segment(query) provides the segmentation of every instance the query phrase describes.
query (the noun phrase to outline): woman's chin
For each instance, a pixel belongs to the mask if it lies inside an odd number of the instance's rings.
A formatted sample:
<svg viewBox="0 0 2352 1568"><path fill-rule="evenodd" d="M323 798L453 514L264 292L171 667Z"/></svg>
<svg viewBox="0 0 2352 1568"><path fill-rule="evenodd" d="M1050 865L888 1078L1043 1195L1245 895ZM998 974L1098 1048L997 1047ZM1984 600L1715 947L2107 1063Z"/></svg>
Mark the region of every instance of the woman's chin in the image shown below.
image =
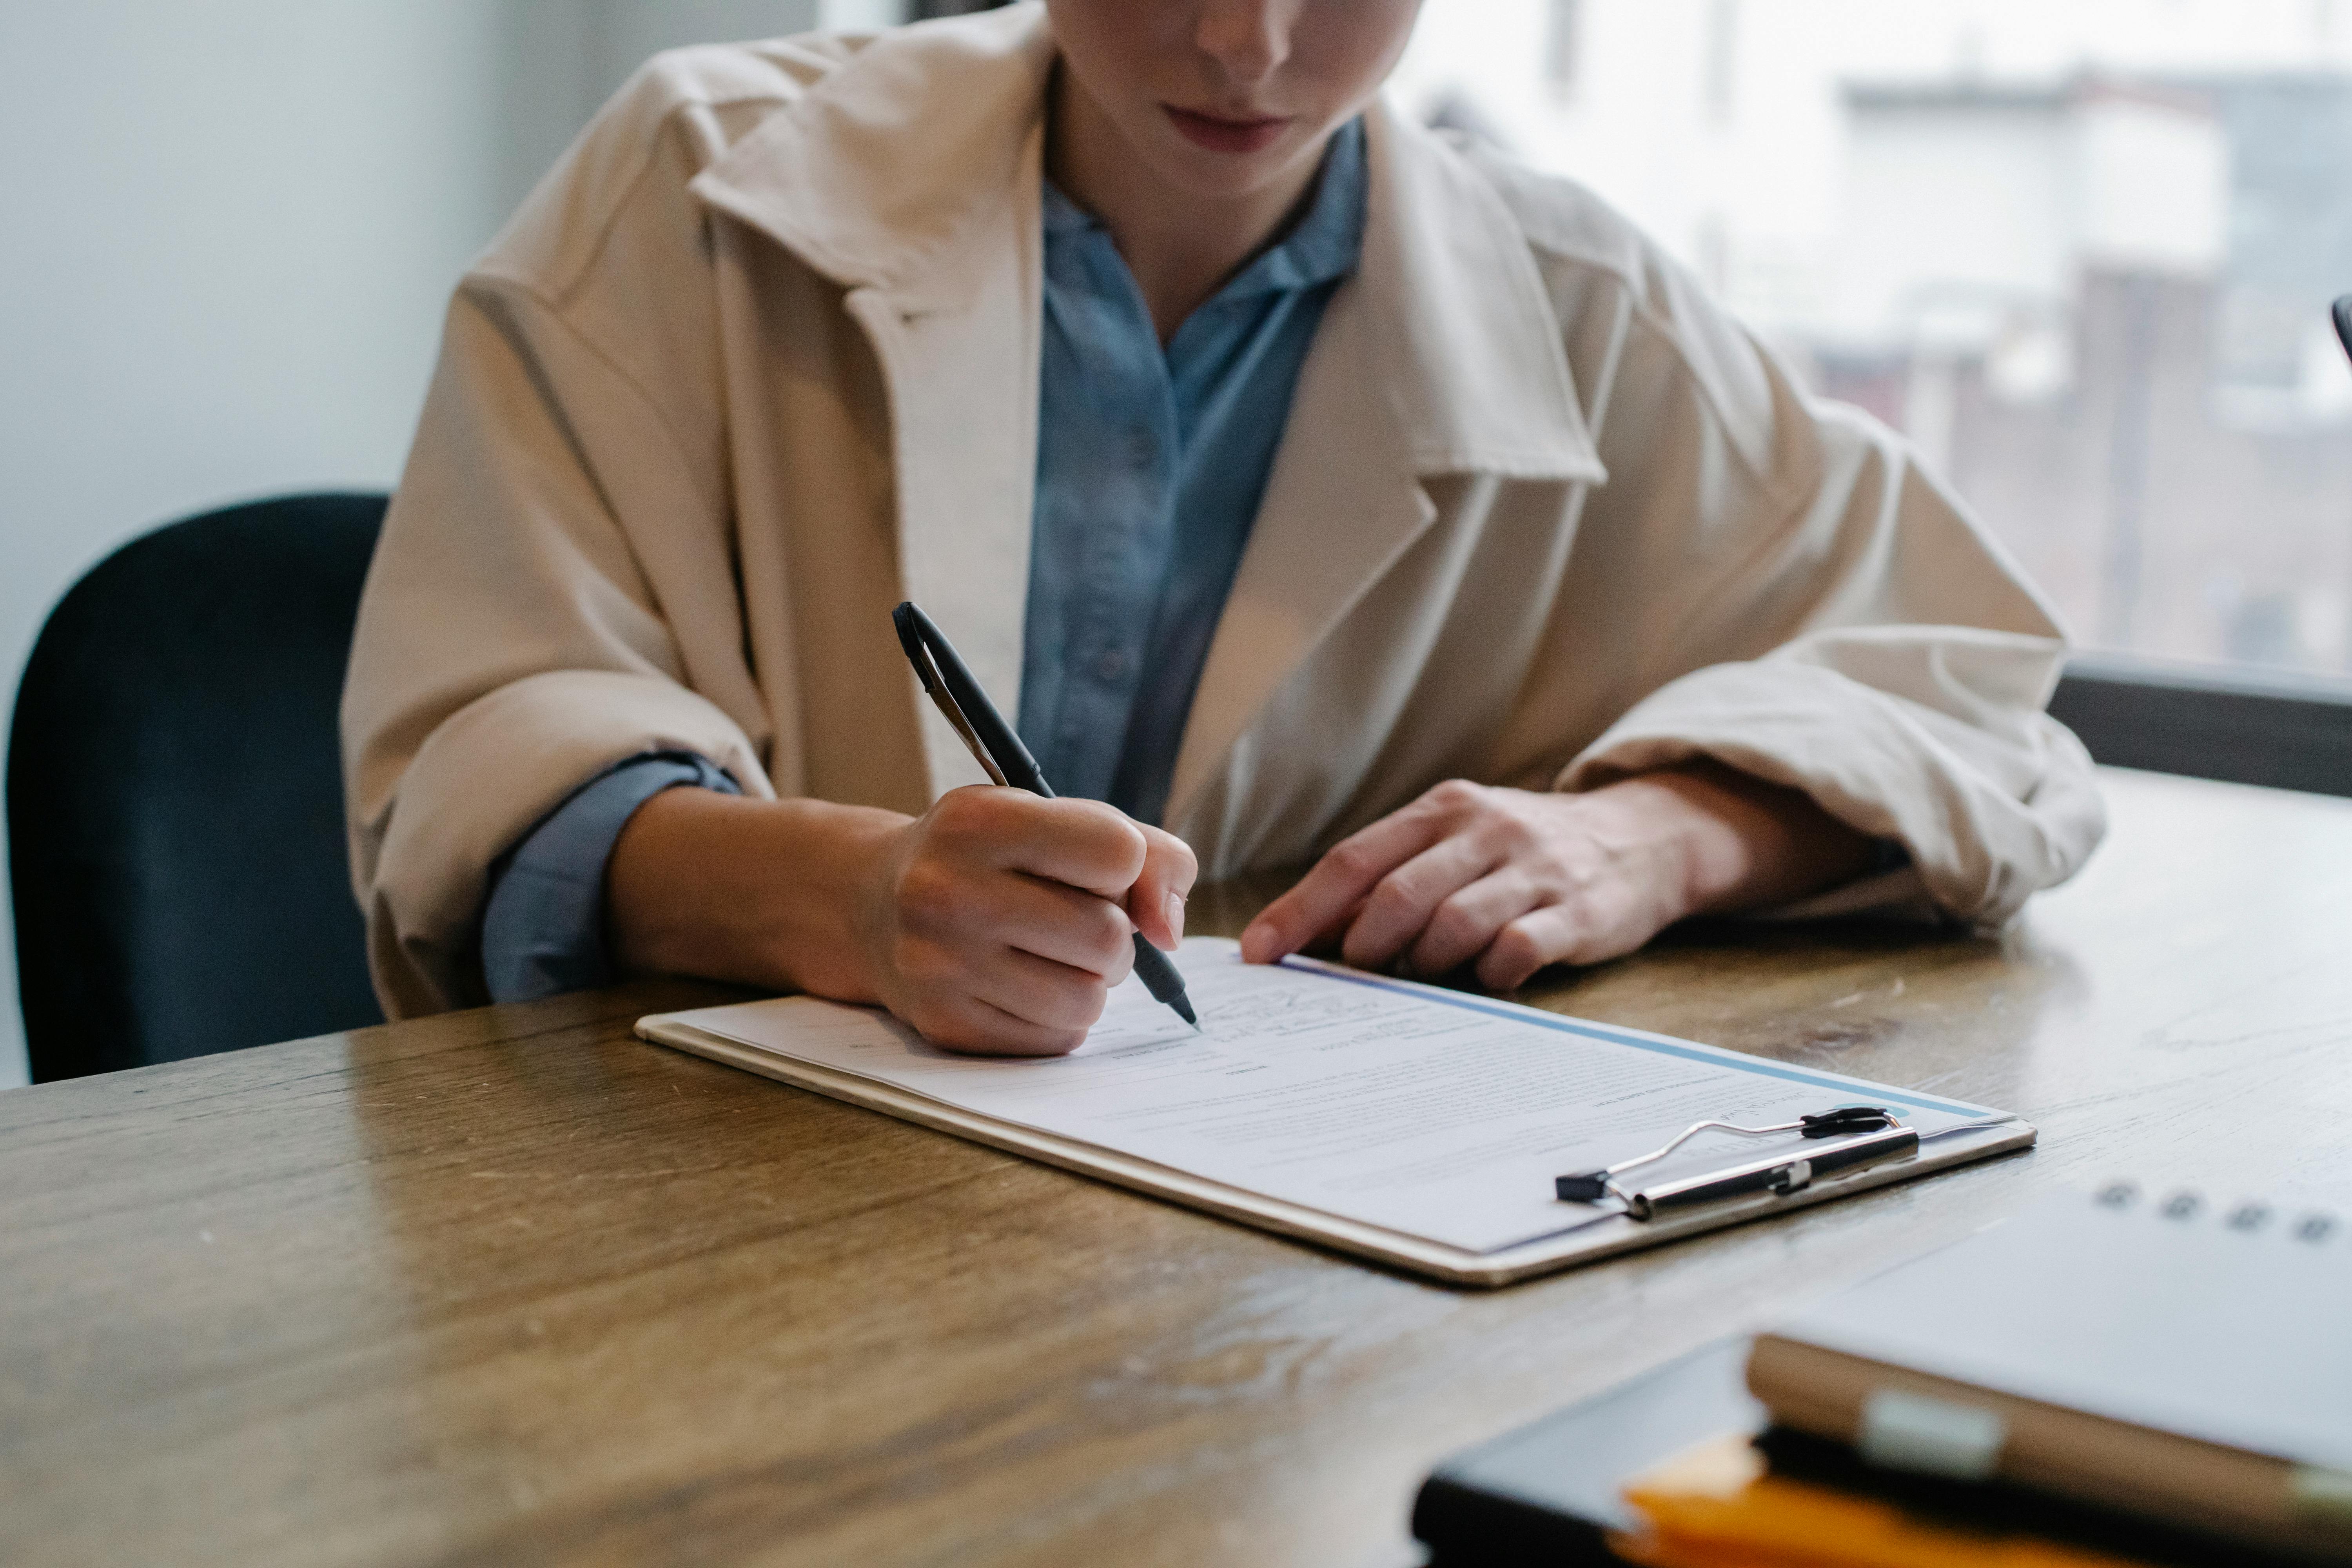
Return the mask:
<svg viewBox="0 0 2352 1568"><path fill-rule="evenodd" d="M1283 142L1257 151L1243 153L1218 152L1198 147L1171 132L1149 150L1148 162L1162 184L1196 199L1221 201L1245 199L1281 183L1296 166L1303 153L1317 151Z"/></svg>

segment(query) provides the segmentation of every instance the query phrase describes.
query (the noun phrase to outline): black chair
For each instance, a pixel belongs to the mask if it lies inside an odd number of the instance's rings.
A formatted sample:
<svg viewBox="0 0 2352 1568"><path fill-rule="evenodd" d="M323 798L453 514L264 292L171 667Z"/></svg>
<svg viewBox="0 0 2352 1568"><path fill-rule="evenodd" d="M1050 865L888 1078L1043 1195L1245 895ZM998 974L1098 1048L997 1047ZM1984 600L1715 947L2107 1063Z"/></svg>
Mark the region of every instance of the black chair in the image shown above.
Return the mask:
<svg viewBox="0 0 2352 1568"><path fill-rule="evenodd" d="M32 1076L37 1082L173 1060L381 1021L365 971L362 922L348 885L336 713L360 594L387 500L381 494L315 494L236 506L161 528L125 545L82 577L50 615L27 663L15 710L5 784L20 985Z"/></svg>

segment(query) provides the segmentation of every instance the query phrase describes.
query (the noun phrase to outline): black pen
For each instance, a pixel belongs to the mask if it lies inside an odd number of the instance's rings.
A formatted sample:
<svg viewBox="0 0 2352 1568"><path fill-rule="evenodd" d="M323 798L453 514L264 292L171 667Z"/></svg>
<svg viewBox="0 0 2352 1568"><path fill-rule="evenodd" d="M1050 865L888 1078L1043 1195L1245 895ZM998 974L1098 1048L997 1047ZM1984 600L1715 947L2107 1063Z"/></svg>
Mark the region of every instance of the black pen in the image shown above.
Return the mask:
<svg viewBox="0 0 2352 1568"><path fill-rule="evenodd" d="M1055 794L1014 731L1006 723L944 635L911 600L897 606L892 617L900 641L926 691L994 783L1053 799ZM1154 999L1167 1005L1198 1031L1201 1027L1174 963L1139 931L1134 934L1135 972Z"/></svg>

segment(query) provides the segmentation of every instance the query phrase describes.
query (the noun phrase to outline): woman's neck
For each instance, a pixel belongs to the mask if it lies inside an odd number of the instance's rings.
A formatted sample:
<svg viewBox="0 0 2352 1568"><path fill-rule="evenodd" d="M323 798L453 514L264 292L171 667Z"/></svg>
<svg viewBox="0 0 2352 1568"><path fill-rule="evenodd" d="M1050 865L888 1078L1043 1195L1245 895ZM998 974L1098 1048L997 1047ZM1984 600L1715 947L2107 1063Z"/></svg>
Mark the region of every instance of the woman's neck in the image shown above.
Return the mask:
<svg viewBox="0 0 2352 1568"><path fill-rule="evenodd" d="M1128 150L1121 134L1066 69L1057 69L1048 100L1047 171L1058 189L1105 223L1142 293L1161 343L1238 268L1278 236L1314 183L1321 159L1307 158L1265 188L1233 197L1207 197L1160 182Z"/></svg>

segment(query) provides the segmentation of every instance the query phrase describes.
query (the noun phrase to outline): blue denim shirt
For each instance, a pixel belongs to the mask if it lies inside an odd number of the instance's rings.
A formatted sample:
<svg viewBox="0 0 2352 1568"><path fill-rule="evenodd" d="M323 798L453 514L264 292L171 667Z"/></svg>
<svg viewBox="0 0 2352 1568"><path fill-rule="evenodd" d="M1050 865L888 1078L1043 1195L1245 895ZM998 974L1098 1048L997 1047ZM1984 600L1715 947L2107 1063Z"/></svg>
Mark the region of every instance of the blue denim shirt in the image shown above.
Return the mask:
<svg viewBox="0 0 2352 1568"><path fill-rule="evenodd" d="M1106 226L1047 186L1038 468L1017 728L1058 794L1107 800L1142 822L1160 820L1192 700L1273 465L1298 374L1327 303L1360 258L1366 185L1361 123L1335 136L1310 205L1282 240L1255 258L1181 323L1163 351L1141 294Z"/></svg>
<svg viewBox="0 0 2352 1568"><path fill-rule="evenodd" d="M1302 366L1327 303L1359 262L1368 186L1363 128L1357 121L1334 136L1308 206L1283 238L1246 264L1161 346L1142 295L1107 228L1049 184L1045 188L1040 432L1018 729L1058 794L1108 800L1143 822L1160 821L1195 689L1271 471ZM481 939L486 981L496 1000L524 1000L595 985L609 980L602 896L604 866L627 819L651 795L681 785L735 790L735 782L700 757L658 754L628 759L581 787L493 868Z"/></svg>

